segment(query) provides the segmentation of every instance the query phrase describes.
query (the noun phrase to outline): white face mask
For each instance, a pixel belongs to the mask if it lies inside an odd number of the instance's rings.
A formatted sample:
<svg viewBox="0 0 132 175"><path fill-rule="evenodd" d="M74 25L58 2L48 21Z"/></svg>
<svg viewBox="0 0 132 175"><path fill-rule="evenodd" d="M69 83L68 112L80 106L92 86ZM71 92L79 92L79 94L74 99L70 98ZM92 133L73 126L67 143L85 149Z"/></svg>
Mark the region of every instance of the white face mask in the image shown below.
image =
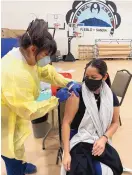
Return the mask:
<svg viewBox="0 0 132 175"><path fill-rule="evenodd" d="M51 56L45 56L45 57L38 61L38 65L39 67L43 67L50 63L51 62L50 57Z"/></svg>

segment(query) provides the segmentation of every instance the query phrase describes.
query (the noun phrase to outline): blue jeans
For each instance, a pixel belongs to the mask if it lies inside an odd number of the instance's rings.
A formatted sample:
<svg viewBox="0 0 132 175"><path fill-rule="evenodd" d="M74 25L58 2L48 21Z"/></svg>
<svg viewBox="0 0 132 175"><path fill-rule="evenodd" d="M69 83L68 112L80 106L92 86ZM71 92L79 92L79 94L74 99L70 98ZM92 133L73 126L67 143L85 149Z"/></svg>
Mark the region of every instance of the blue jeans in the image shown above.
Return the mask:
<svg viewBox="0 0 132 175"><path fill-rule="evenodd" d="M5 163L6 167L7 175L25 175L25 174L24 171L25 173L25 168L26 168L22 161L14 159L10 159L6 157L2 156L1 156Z"/></svg>

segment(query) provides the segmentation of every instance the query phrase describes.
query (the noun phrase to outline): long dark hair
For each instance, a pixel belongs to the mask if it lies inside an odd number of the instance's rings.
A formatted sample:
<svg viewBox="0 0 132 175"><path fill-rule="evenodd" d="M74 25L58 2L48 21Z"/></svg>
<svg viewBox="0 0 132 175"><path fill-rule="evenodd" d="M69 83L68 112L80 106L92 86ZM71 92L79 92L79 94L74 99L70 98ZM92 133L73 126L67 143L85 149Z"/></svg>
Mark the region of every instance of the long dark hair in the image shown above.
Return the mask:
<svg viewBox="0 0 132 175"><path fill-rule="evenodd" d="M40 53L42 51L47 51L50 56L54 55L55 54L57 50L57 46L55 41L52 36L48 31L48 29L47 22L46 22L42 19L36 19L32 21L29 25L25 33L21 36L20 41L20 47L24 48L22 49L26 49L30 46L33 45L37 47L37 51L36 55Z"/></svg>
<svg viewBox="0 0 132 175"><path fill-rule="evenodd" d="M87 65L86 63L85 72L84 70L83 80L81 81L84 81L86 71L89 66L95 67L98 71L99 73L100 74L104 77L107 73L108 75L108 76L106 80L107 85L111 88L111 82L110 77L107 71L108 71L107 65L106 62L101 59L97 59L90 61Z"/></svg>

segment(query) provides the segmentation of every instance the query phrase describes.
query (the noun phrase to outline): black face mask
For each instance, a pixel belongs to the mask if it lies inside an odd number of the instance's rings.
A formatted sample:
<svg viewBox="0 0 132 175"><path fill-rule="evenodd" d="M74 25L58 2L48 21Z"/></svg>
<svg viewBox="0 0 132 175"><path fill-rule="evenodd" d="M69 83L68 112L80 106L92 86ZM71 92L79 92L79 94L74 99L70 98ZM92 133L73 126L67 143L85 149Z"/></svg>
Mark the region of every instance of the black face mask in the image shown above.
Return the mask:
<svg viewBox="0 0 132 175"><path fill-rule="evenodd" d="M100 87L102 83L102 79L100 80L96 80L90 79L87 77L84 78L85 84L90 91L95 91L100 88Z"/></svg>

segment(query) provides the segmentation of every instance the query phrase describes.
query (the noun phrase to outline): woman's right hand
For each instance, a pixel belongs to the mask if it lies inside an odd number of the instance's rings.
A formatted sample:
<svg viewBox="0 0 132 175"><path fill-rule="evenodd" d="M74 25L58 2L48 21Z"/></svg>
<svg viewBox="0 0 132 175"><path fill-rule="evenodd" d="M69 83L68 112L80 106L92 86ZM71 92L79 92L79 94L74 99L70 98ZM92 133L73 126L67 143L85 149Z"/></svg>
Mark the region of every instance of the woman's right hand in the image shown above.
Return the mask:
<svg viewBox="0 0 132 175"><path fill-rule="evenodd" d="M63 165L66 171L70 171L71 161L71 157L70 153L64 153L63 161Z"/></svg>

